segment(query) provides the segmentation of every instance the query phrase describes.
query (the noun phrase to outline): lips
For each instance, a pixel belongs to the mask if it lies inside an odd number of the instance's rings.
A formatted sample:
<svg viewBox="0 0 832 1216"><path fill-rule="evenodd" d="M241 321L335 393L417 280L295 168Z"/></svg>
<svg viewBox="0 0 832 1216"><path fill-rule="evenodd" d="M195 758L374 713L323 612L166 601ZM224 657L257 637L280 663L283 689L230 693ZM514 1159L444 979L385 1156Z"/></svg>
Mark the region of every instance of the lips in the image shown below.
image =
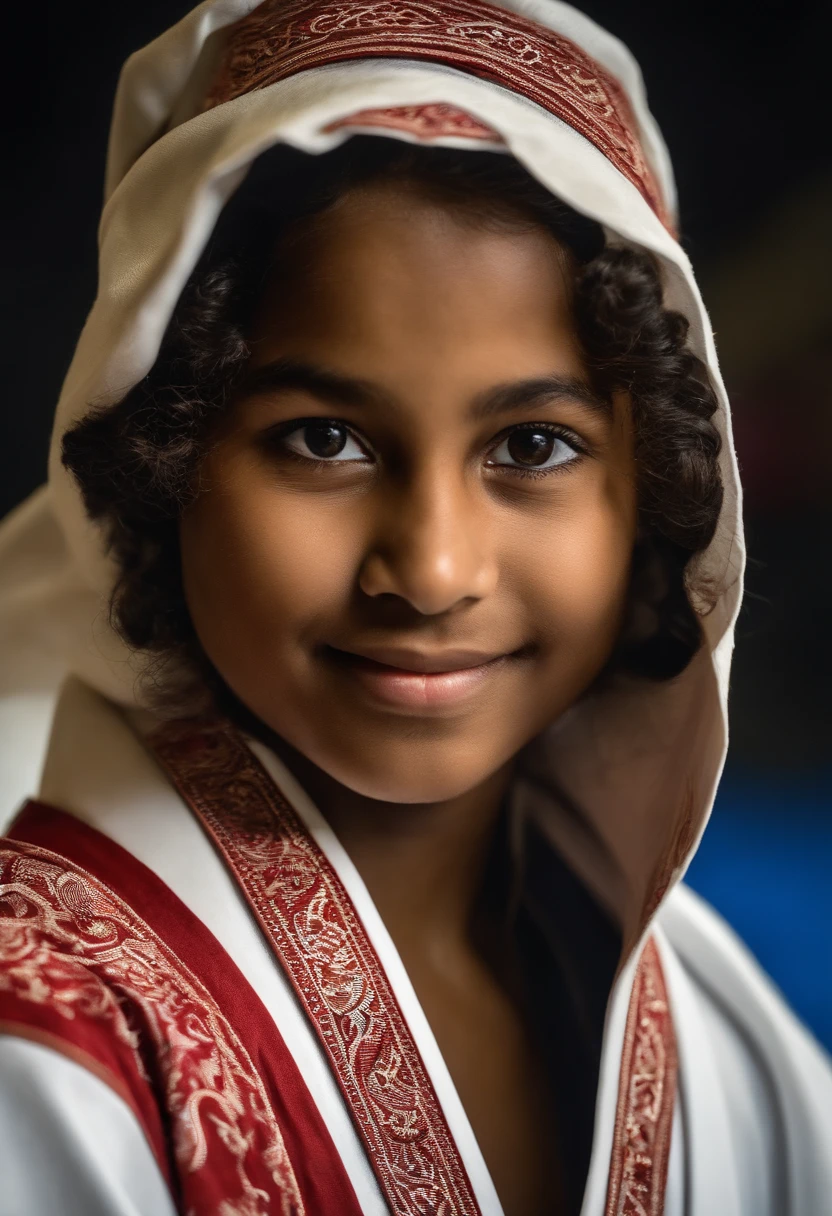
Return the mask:
<svg viewBox="0 0 832 1216"><path fill-rule="evenodd" d="M456 649L430 653L401 647L375 647L352 650L337 650L333 647L328 647L336 657L343 656L345 661L356 663L363 661L376 667L381 667L409 673L436 674L467 670L487 664L505 656L508 652L483 651L471 649Z"/></svg>
<svg viewBox="0 0 832 1216"><path fill-rule="evenodd" d="M327 645L325 655L349 681L353 690L369 698L372 703L407 714L452 713L477 697L520 652L499 652L457 648L431 652L399 647L362 647L361 652L341 650Z"/></svg>

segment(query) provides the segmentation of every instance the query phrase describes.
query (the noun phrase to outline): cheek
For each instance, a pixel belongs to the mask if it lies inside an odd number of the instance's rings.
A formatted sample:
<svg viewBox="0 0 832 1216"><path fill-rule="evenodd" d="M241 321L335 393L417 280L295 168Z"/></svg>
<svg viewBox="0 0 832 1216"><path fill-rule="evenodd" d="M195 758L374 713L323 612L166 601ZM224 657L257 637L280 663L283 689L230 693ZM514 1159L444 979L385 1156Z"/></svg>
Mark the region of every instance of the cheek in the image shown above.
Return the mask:
<svg viewBox="0 0 832 1216"><path fill-rule="evenodd" d="M565 668L573 670L577 681L589 682L603 665L617 639L626 600L636 525L635 494L628 479L615 472L602 472L595 493L574 496L563 503L555 518L540 520L535 528L525 532L526 601L535 605L534 614L541 623L541 634L553 661L565 675ZM529 571L534 575L530 586Z"/></svg>
<svg viewBox="0 0 832 1216"><path fill-rule="evenodd" d="M181 528L182 567L186 598L201 643L225 679L241 693L241 684L262 680L267 668L271 678L287 675L281 668L295 645L346 600L353 575L354 559L346 513L338 513L333 505L311 508L309 496L258 485L255 476L232 478L211 487L183 517Z"/></svg>

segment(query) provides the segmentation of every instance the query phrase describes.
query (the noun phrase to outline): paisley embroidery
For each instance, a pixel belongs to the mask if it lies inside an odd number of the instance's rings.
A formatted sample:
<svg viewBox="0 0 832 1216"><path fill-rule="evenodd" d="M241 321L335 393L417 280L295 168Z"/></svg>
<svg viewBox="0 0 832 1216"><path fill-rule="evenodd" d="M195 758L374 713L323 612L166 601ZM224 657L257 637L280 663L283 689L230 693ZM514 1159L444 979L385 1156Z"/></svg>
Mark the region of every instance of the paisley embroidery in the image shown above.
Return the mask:
<svg viewBox="0 0 832 1216"><path fill-rule="evenodd" d="M624 1039L615 1129L605 1216L661 1216L664 1206L678 1066L676 1045L667 991L657 947L652 937L645 944L638 967L631 997Z"/></svg>
<svg viewBox="0 0 832 1216"><path fill-rule="evenodd" d="M344 128L359 128L392 129L402 131L424 141L445 137L454 137L500 144L504 142L500 134L459 108L443 103L430 104L370 109L362 110L328 124L323 130L329 132Z"/></svg>
<svg viewBox="0 0 832 1216"><path fill-rule="evenodd" d="M545 108L592 142L641 193L664 223L669 222L657 182L643 152L629 100L619 82L571 40L520 15L480 0L434 0L428 3L393 3L388 0L266 0L231 28L222 64L205 104L205 109L280 81L300 71L359 58L407 58L439 62L501 85Z"/></svg>
<svg viewBox="0 0 832 1216"><path fill-rule="evenodd" d="M319 1036L391 1209L398 1216L474 1216L480 1209L424 1065L380 963L342 883L289 804L237 732L227 723L193 724L169 724L150 738L151 746L185 800L211 834L236 877Z"/></svg>
<svg viewBox="0 0 832 1216"><path fill-rule="evenodd" d="M224 1216L302 1216L303 1206L292 1166L261 1079L241 1043L207 991L132 909L96 878L52 852L24 842L6 841L0 851L0 1005L4 992L17 1000L56 1012L66 1025L67 1046L88 1037L90 1026L126 1047L138 1075L154 1088L168 1120L182 1196L182 1210Z"/></svg>

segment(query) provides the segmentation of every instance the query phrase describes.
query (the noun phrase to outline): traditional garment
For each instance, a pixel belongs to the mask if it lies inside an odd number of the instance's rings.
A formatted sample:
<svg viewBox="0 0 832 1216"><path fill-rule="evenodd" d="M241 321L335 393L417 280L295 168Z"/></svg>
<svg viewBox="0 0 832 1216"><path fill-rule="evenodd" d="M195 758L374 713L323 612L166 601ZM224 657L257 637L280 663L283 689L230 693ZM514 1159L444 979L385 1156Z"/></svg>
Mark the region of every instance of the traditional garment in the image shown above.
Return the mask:
<svg viewBox="0 0 832 1216"><path fill-rule="evenodd" d="M564 918L562 872L600 917L591 955L605 954L604 919L615 926L622 959L601 1017L597 1093L585 1115L575 1086L574 1125L589 1121L581 1216L817 1216L832 1209L832 1076L828 1062L727 927L680 882L705 825L725 754L727 681L744 555L729 417L710 330L689 264L674 235L675 192L667 152L647 108L638 70L625 48L578 12L553 0L444 0L422 4L209 0L126 65L116 101L100 240L100 289L58 404L48 483L0 531L4 792L8 810L33 793L0 853L0 1213L159 1216L166 1213L501 1214L500 1202L454 1085L396 950L358 874L324 819L277 757L223 721L163 724L137 702L139 664L109 629L106 606L115 574L60 457L61 436L95 403L117 400L151 368L173 309L222 209L260 153L282 142L318 154L358 132L512 154L568 205L602 224L608 242L650 249L661 263L666 303L690 318L692 348L705 361L720 401L725 499L717 533L699 568L718 593L701 652L673 684L621 683L581 702L520 754L508 806L545 1016L560 963L545 943Z"/></svg>

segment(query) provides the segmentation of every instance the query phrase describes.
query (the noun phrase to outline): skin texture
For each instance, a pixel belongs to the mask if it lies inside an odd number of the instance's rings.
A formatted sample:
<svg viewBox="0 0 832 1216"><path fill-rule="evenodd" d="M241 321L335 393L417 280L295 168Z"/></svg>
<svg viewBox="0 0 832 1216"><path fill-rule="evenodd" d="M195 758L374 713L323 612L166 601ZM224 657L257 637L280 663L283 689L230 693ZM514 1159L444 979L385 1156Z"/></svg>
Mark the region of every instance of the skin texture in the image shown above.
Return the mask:
<svg viewBox="0 0 832 1216"><path fill-rule="evenodd" d="M537 1054L500 966L475 945L485 861L517 751L580 697L604 665L620 631L636 529L635 469L628 403L595 401L570 316L570 258L549 233L526 224L486 225L402 185L382 184L353 191L279 249L253 328L250 374L204 461L200 494L181 520L182 562L187 601L202 645L230 688L273 734L275 746L320 806L356 863L401 953L478 1137L508 1216L558 1211L555 1128ZM501 658L460 701L431 702L431 677L411 677L409 702L392 704L374 690L394 673L334 655L393 646L433 658L458 647ZM351 429L350 442L334 460L314 460L299 418L337 419ZM525 463L534 424L556 428L558 467L544 474ZM328 373L315 380L296 365Z"/></svg>

